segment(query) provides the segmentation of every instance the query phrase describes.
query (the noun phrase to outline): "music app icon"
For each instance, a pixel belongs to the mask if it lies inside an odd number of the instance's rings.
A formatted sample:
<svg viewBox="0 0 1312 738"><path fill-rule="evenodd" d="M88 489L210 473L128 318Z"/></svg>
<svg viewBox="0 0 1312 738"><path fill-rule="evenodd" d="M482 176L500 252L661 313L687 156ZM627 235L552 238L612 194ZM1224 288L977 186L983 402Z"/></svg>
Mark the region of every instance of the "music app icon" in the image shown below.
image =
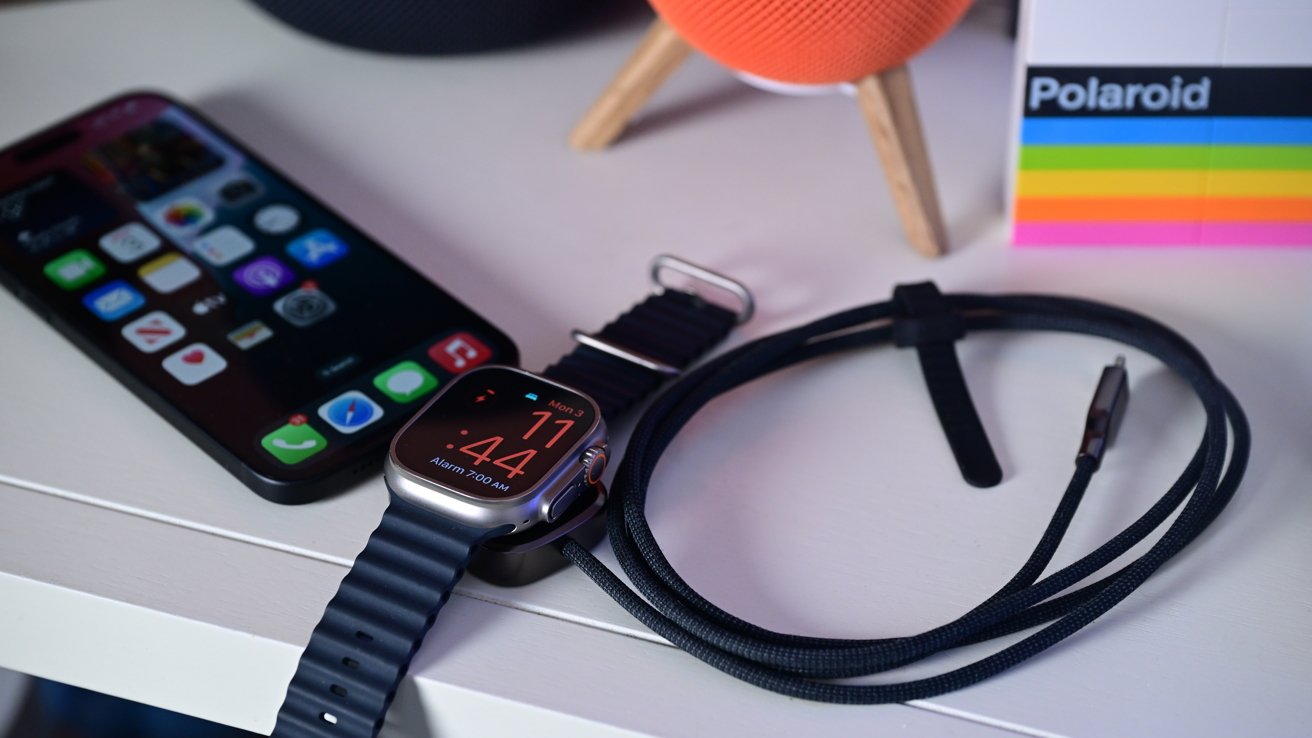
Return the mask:
<svg viewBox="0 0 1312 738"><path fill-rule="evenodd" d="M458 332L441 340L428 349L428 356L439 365L453 374L462 372L484 363L491 358L493 353L491 349L469 333L465 332Z"/></svg>

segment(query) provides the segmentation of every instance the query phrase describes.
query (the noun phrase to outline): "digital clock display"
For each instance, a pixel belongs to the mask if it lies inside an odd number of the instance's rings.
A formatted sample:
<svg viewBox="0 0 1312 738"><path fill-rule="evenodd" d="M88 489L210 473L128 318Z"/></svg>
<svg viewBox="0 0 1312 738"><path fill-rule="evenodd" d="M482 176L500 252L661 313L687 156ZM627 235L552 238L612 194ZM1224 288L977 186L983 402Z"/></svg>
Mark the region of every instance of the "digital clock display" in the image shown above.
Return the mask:
<svg viewBox="0 0 1312 738"><path fill-rule="evenodd" d="M575 447L589 435L599 420L594 403L578 393L517 370L491 366L461 375L400 433L394 444L395 460L413 472L476 497L502 499L516 496L537 486L566 455L577 456L581 450Z"/></svg>

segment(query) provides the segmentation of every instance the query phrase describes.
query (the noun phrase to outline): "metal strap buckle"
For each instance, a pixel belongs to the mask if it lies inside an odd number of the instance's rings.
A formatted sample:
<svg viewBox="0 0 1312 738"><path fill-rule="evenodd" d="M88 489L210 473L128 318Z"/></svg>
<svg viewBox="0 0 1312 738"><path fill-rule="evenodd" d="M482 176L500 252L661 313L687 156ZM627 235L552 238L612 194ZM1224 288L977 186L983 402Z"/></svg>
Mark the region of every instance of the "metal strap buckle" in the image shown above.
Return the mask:
<svg viewBox="0 0 1312 738"><path fill-rule="evenodd" d="M734 295L741 302L737 312L736 323L740 325L747 321L754 312L754 300L749 290L742 284L722 274L704 268L672 255L664 254L653 259L650 275L653 283L658 290L674 289L661 281L661 273L666 270L675 271ZM571 337L578 343L660 374L672 377L682 374L680 369L653 357L579 330L574 330Z"/></svg>
<svg viewBox="0 0 1312 738"><path fill-rule="evenodd" d="M659 290L674 289L661 280L661 275L664 269L680 273L731 294L739 300L740 306L737 312L736 325L742 325L752 317L755 308L753 295L745 285L723 274L710 270L669 254L664 254L656 256L651 265L651 280Z"/></svg>
<svg viewBox="0 0 1312 738"><path fill-rule="evenodd" d="M637 365L649 370L672 377L680 374L681 370L673 366L646 355L618 345L579 330L574 330L571 337L578 343Z"/></svg>

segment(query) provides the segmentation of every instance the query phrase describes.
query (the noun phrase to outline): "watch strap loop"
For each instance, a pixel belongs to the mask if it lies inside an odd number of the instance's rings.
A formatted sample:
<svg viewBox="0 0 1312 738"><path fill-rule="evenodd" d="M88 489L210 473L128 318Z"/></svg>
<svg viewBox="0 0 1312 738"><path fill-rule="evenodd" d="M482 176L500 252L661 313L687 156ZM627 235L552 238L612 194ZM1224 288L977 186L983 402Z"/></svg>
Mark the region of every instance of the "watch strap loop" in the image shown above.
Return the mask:
<svg viewBox="0 0 1312 738"><path fill-rule="evenodd" d="M896 347L916 349L928 390L937 415L957 464L965 480L976 488L996 486L1002 479L1001 469L973 402L955 351L954 342L965 336L964 321L931 281L896 286L893 293L893 301L900 309L893 321L893 339Z"/></svg>
<svg viewBox="0 0 1312 738"><path fill-rule="evenodd" d="M574 333L579 343L574 350L543 371L543 376L564 383L592 397L598 404L604 417L615 417L650 394L675 371L681 371L725 337L739 319L736 313L690 293L668 289L651 295L594 334Z"/></svg>
<svg viewBox="0 0 1312 738"><path fill-rule="evenodd" d="M492 529L472 527L432 514L393 495L384 516L317 623L290 683L273 732L274 738L373 738L381 727L383 716L431 624L481 543L511 530L511 525Z"/></svg>

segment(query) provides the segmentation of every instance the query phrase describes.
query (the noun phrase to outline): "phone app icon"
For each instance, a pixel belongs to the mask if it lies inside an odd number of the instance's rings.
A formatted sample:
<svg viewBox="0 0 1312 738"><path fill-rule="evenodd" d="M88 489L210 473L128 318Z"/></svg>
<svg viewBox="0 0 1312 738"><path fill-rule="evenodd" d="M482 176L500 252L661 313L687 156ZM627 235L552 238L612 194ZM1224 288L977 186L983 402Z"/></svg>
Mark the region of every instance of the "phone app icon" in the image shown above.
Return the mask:
<svg viewBox="0 0 1312 738"><path fill-rule="evenodd" d="M192 244L192 250L214 266L225 266L255 251L255 243L244 233L234 226L222 226L207 233Z"/></svg>
<svg viewBox="0 0 1312 738"><path fill-rule="evenodd" d="M346 243L326 229L317 229L292 241L286 248L287 254L309 269L320 269L341 259L348 253L348 247Z"/></svg>
<svg viewBox="0 0 1312 738"><path fill-rule="evenodd" d="M115 280L87 294L83 299L84 305L104 321L114 321L135 311L145 305L145 297L123 280Z"/></svg>
<svg viewBox="0 0 1312 738"><path fill-rule="evenodd" d="M383 408L362 392L351 390L322 405L318 410L319 416L340 432L347 434L354 433L380 419L383 414Z"/></svg>
<svg viewBox="0 0 1312 738"><path fill-rule="evenodd" d="M304 416L295 416L292 421L266 435L261 441L261 446L279 461L288 465L294 465L324 450L327 446L327 439L305 421Z"/></svg>
<svg viewBox="0 0 1312 738"><path fill-rule="evenodd" d="M189 235L197 232L210 223L213 219L213 211L203 203L195 198L187 197L172 202L160 212L158 218L169 230L179 235Z"/></svg>
<svg viewBox="0 0 1312 738"><path fill-rule="evenodd" d="M426 395L438 386L438 380L418 363L411 361L403 361L375 377L373 383L378 390L394 401L400 403L407 403Z"/></svg>
<svg viewBox="0 0 1312 738"><path fill-rule="evenodd" d="M300 214L295 208L284 204L274 204L263 207L256 212L253 222L257 230L272 235L281 235L291 232L300 222Z"/></svg>
<svg viewBox="0 0 1312 738"><path fill-rule="evenodd" d="M279 298L274 304L274 311L294 326L303 328L315 324L335 312L336 305L331 299L311 283L307 282L298 289Z"/></svg>
<svg viewBox="0 0 1312 738"><path fill-rule="evenodd" d="M228 333L226 338L241 350L247 350L273 337L274 333L263 321L254 320Z"/></svg>
<svg viewBox="0 0 1312 738"><path fill-rule="evenodd" d="M182 339L186 334L185 327L165 312L157 310L149 313L127 324L122 330L122 334L133 346L146 353L154 353Z"/></svg>
<svg viewBox="0 0 1312 738"><path fill-rule="evenodd" d="M291 269L274 257L262 256L236 269L233 275L235 281L253 295L262 296L270 294L281 289L294 281L295 276Z"/></svg>
<svg viewBox="0 0 1312 738"><path fill-rule="evenodd" d="M138 271L138 275L146 284L159 293L168 294L176 291L198 279L201 275L200 269L191 261L176 253L168 253L144 264Z"/></svg>
<svg viewBox="0 0 1312 738"><path fill-rule="evenodd" d="M46 264L43 270L46 276L62 289L71 291L94 281L104 274L106 270L103 264L85 249L77 249Z"/></svg>
<svg viewBox="0 0 1312 738"><path fill-rule="evenodd" d="M460 373L486 362L493 354L492 350L468 332L458 332L440 341L429 348L427 352L430 358L443 368L452 373Z"/></svg>
<svg viewBox="0 0 1312 738"><path fill-rule="evenodd" d="M119 227L101 237L99 242L101 249L117 261L124 264L133 262L157 250L162 244L161 239L143 224L134 222Z"/></svg>
<svg viewBox="0 0 1312 738"><path fill-rule="evenodd" d="M228 366L227 361L210 347L203 343L194 343L164 358L163 367L181 383L188 386L194 386L222 372Z"/></svg>

